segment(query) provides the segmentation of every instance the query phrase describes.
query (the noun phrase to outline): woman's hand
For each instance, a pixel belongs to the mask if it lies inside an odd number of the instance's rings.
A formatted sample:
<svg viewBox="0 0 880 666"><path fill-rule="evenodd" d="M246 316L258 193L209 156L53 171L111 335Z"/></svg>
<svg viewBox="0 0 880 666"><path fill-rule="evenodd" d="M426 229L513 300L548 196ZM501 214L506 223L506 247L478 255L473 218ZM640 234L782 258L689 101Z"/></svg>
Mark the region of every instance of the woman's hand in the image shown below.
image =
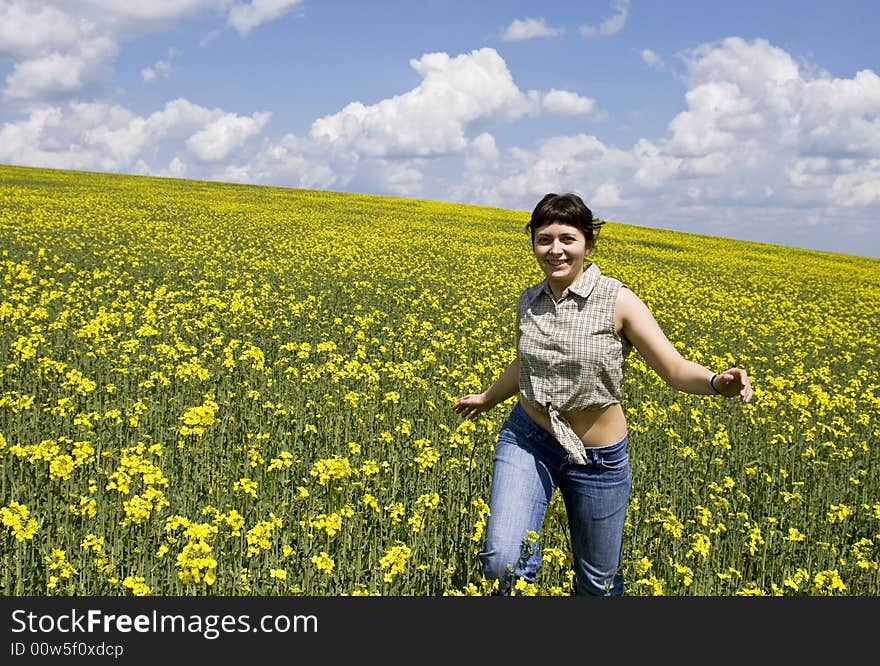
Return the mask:
<svg viewBox="0 0 880 666"><path fill-rule="evenodd" d="M748 403L753 396L753 392L749 378L746 371L743 368L733 367L725 371L716 375L713 382L715 388L725 397L735 397L739 395L743 403Z"/></svg>
<svg viewBox="0 0 880 666"><path fill-rule="evenodd" d="M453 410L463 418L468 419L472 419L489 410L493 406L488 400L484 392L479 394L468 394L461 397L454 403Z"/></svg>

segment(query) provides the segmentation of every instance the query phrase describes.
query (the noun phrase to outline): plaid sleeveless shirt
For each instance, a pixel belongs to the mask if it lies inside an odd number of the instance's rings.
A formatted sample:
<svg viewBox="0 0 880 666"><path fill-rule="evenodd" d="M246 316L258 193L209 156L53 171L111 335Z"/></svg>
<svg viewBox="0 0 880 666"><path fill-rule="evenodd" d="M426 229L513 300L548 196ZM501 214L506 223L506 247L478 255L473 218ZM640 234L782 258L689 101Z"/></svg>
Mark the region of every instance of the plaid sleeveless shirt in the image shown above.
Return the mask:
<svg viewBox="0 0 880 666"><path fill-rule="evenodd" d="M596 263L590 262L579 277L565 289L558 301L554 299L547 280L526 289L520 294L518 305L520 338L517 351L520 365L519 388L522 397L549 413L554 435L576 463L586 463L585 446L560 413L565 411L601 408L621 401L621 387L627 356L632 348L631 343L616 333L614 317L616 295L624 283L602 274Z"/></svg>

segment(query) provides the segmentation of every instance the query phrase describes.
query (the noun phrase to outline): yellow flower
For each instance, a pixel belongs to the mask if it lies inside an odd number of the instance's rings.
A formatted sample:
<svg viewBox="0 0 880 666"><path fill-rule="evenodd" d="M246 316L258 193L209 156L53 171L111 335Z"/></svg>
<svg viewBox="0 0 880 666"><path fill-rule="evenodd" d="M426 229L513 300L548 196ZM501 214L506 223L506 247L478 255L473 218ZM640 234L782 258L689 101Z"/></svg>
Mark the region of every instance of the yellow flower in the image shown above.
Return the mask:
<svg viewBox="0 0 880 666"><path fill-rule="evenodd" d="M797 593L801 591L803 585L809 581L809 574L805 569L799 568L793 575L788 577L784 580L783 587L788 588Z"/></svg>
<svg viewBox="0 0 880 666"><path fill-rule="evenodd" d="M121 525L138 524L147 520L151 517L154 511L160 510L169 504L162 491L153 487L149 487L140 495L134 496L127 500L123 501L123 508L125 515Z"/></svg>
<svg viewBox="0 0 880 666"><path fill-rule="evenodd" d="M748 528L747 535L747 548L750 555L754 555L757 551L759 546L763 546L765 542L761 532L760 528L756 523L752 527Z"/></svg>
<svg viewBox="0 0 880 666"><path fill-rule="evenodd" d="M517 578L514 587L514 594L518 596L537 596L537 589L534 583L530 583L522 578Z"/></svg>
<svg viewBox="0 0 880 666"><path fill-rule="evenodd" d="M377 498L370 493L366 493L362 499L363 504L371 508L378 513L380 511Z"/></svg>
<svg viewBox="0 0 880 666"><path fill-rule="evenodd" d="M230 511L224 514L222 513L217 514L215 521L224 523L229 527L231 536L235 537L240 536L243 527L245 523L244 517L235 509L230 509Z"/></svg>
<svg viewBox="0 0 880 666"><path fill-rule="evenodd" d="M39 524L35 519L30 517L29 511L27 507L15 501L12 501L5 507L0 508L0 522L11 531L17 541L29 540L33 538L39 528Z"/></svg>
<svg viewBox="0 0 880 666"><path fill-rule="evenodd" d="M141 577L127 576L122 582L123 587L131 589L133 595L138 596L147 596L151 594L151 590L145 583L145 578Z"/></svg>
<svg viewBox="0 0 880 666"><path fill-rule="evenodd" d="M68 510L72 515L90 518L94 518L97 514L97 503L95 499L85 496L81 496L78 504L68 504Z"/></svg>
<svg viewBox="0 0 880 666"><path fill-rule="evenodd" d="M380 559L379 563L382 569L386 569L387 571L384 576L385 582L392 582L395 576L402 573L405 569L407 561L411 555L411 550L405 543L398 541L395 545L390 548Z"/></svg>
<svg viewBox="0 0 880 666"><path fill-rule="evenodd" d="M50 590L55 589L60 582L67 580L78 573L72 565L67 560L66 553L63 549L52 548L50 554L44 557L44 562L51 573L47 586Z"/></svg>
<svg viewBox="0 0 880 666"><path fill-rule="evenodd" d="M793 502L797 503L803 500L801 493L797 492L791 492L782 490L780 494L783 500L786 504Z"/></svg>
<svg viewBox="0 0 880 666"><path fill-rule="evenodd" d="M77 393L84 395L90 393L96 389L97 384L83 375L78 369L71 369L66 374L66 381L62 382L60 386L74 388Z"/></svg>
<svg viewBox="0 0 880 666"><path fill-rule="evenodd" d="M255 499L257 498L257 493L258 483L244 476L233 484L233 490L238 493L249 495Z"/></svg>
<svg viewBox="0 0 880 666"><path fill-rule="evenodd" d="M398 502L394 502L385 506L385 508L389 513L390 518L393 523L400 523L405 512L405 508L403 504Z"/></svg>
<svg viewBox="0 0 880 666"><path fill-rule="evenodd" d="M815 595L830 595L837 592L843 593L847 591L847 587L843 582L837 570L824 570L815 575L813 581L812 593Z"/></svg>
<svg viewBox="0 0 880 666"><path fill-rule="evenodd" d="M852 509L847 505L842 503L837 505L831 505L829 510L826 515L827 521L830 523L842 522L853 513Z"/></svg>
<svg viewBox="0 0 880 666"><path fill-rule="evenodd" d="M98 537L95 535L90 533L84 537L81 543L81 548L85 550L91 550L99 554L103 552L104 541L104 537Z"/></svg>
<svg viewBox="0 0 880 666"><path fill-rule="evenodd" d="M476 513L476 517L473 534L470 536L470 540L475 543L481 542L484 534L487 521L490 511L488 504L481 497L471 501L471 503Z"/></svg>
<svg viewBox="0 0 880 666"><path fill-rule="evenodd" d="M177 575L181 581L188 584L203 582L208 585L213 585L216 580L216 570L218 563L213 554L213 550L210 544L203 540L189 541L183 548L176 560L176 564L179 570Z"/></svg>
<svg viewBox="0 0 880 666"><path fill-rule="evenodd" d="M675 537L681 537L684 527L683 523L677 518L671 509L663 507L658 510L658 515L649 519L651 523L657 524L664 530L669 532Z"/></svg>
<svg viewBox="0 0 880 666"><path fill-rule="evenodd" d="M270 471L287 468L291 466L293 462L293 458L292 454L286 451L282 451L277 458L271 459L267 469Z"/></svg>
<svg viewBox="0 0 880 666"><path fill-rule="evenodd" d="M436 493L427 493L420 496L416 501L416 506L422 506L429 510L435 510L439 506L440 500L439 494L435 492Z"/></svg>
<svg viewBox="0 0 880 666"><path fill-rule="evenodd" d="M560 566L567 566L571 564L571 558L568 552L559 547L548 547L543 550L542 555L544 560L547 564L551 564L555 563Z"/></svg>
<svg viewBox="0 0 880 666"><path fill-rule="evenodd" d="M664 596L664 583L655 576L650 576L652 577L638 579L635 583L637 589L643 589L646 596Z"/></svg>
<svg viewBox="0 0 880 666"><path fill-rule="evenodd" d="M435 465L440 459L440 454L438 450L431 446L430 440L426 439L417 439L414 443L419 453L413 458L420 472L426 471Z"/></svg>
<svg viewBox="0 0 880 666"><path fill-rule="evenodd" d="M679 564L671 560L670 557L669 562L675 569L677 573L681 576L683 585L687 587L692 584L694 575L692 569L688 566Z"/></svg>
<svg viewBox="0 0 880 666"><path fill-rule="evenodd" d="M50 462L49 469L49 473L50 479L69 479L74 469L74 465L73 458L69 455L63 454L58 456L57 456Z"/></svg>
<svg viewBox="0 0 880 666"><path fill-rule="evenodd" d="M801 532L796 528L790 527L787 534L784 538L784 540L794 542L802 542L806 540L806 535Z"/></svg>
<svg viewBox="0 0 880 666"><path fill-rule="evenodd" d="M259 553L264 550L268 550L271 545L271 539L274 529L279 528L283 526L283 522L273 514L271 513L268 521L262 521L258 523L246 533L247 551L247 556L251 557Z"/></svg>
<svg viewBox="0 0 880 666"><path fill-rule="evenodd" d="M686 557L690 558L698 554L704 561L708 558L711 545L711 540L707 535L700 533L696 533L691 536L692 542L691 549L687 552Z"/></svg>
<svg viewBox="0 0 880 666"><path fill-rule="evenodd" d="M873 540L867 538L863 538L851 546L851 553L856 561L856 566L862 569L867 570L880 571L880 562L871 559L875 547Z"/></svg>
<svg viewBox="0 0 880 666"><path fill-rule="evenodd" d="M742 588L736 592L736 596L766 596L765 592L753 582L750 582Z"/></svg>
<svg viewBox="0 0 880 666"><path fill-rule="evenodd" d="M322 551L319 555L313 556L309 559L316 567L320 571L327 574L331 574L335 567L335 562L326 551Z"/></svg>
<svg viewBox="0 0 880 666"><path fill-rule="evenodd" d="M315 462L310 470L310 476L317 478L320 485L325 485L331 481L337 481L349 478L353 472L348 458L336 455L328 459L321 459Z"/></svg>
<svg viewBox="0 0 880 666"><path fill-rule="evenodd" d="M213 393L207 393L202 404L187 409L179 420L184 423L180 428L181 434L186 435L193 434L200 437L205 431L209 427L217 422L216 416L219 406L215 401Z"/></svg>

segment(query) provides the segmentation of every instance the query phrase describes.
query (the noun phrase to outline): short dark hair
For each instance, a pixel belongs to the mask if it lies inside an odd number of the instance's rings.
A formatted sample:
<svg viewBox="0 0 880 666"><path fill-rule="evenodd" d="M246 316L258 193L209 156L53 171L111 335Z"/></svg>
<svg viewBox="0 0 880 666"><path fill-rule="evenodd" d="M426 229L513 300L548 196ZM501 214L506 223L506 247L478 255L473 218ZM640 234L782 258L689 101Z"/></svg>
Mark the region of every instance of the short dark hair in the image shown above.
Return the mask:
<svg viewBox="0 0 880 666"><path fill-rule="evenodd" d="M592 212L578 195L571 193L562 194L548 193L541 200L533 210L530 220L525 227L530 231L532 243L534 245L535 230L543 226L554 222L575 227L583 232L586 240L595 240L605 222L594 217Z"/></svg>

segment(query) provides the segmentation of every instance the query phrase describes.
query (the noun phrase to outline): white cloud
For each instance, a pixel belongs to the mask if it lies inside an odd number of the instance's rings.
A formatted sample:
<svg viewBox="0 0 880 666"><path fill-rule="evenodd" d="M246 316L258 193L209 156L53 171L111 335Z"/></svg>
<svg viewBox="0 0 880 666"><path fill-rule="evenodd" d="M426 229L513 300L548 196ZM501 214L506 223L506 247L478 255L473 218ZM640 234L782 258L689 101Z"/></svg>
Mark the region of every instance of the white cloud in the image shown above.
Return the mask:
<svg viewBox="0 0 880 666"><path fill-rule="evenodd" d="M527 18L523 20L516 19L506 28L502 34L502 41L516 41L558 36L564 33L564 29L560 28L555 28L547 26L544 19Z"/></svg>
<svg viewBox="0 0 880 666"><path fill-rule="evenodd" d="M361 161L356 154L338 154L332 150L320 149L315 142L300 138L292 134L287 134L278 139L264 139L262 145L243 161L237 164L246 166L248 178L251 182L317 189L340 188L349 182L359 167Z"/></svg>
<svg viewBox="0 0 880 666"><path fill-rule="evenodd" d="M2 94L5 101L23 105L74 98L81 93L95 90L109 79L112 64L123 41L159 30L168 29L183 20L208 16L227 17L228 23L243 36L262 23L279 18L299 4L302 0L254 0L250 4L231 0L151 0L147 2L120 2L116 0L82 0L75 3L68 0L0 0L0 54L12 59L12 70L7 76ZM161 61L141 73L148 82L166 73L168 61Z"/></svg>
<svg viewBox="0 0 880 666"><path fill-rule="evenodd" d="M465 155L465 166L468 171L473 172L480 172L493 171L498 168L500 153L494 137L487 132L483 132L472 140L468 146Z"/></svg>
<svg viewBox="0 0 880 666"><path fill-rule="evenodd" d="M109 61L116 55L118 50L114 41L104 37L98 37L81 42L69 51L64 53L54 52L17 62L6 78L6 86L2 96L8 101L20 101L36 99L54 99L66 96L97 85L107 74Z"/></svg>
<svg viewBox="0 0 880 666"><path fill-rule="evenodd" d="M83 40L106 39L115 42L172 26L175 22L207 13L225 12L231 4L231 0L152 0L148 2L120 2L116 0L81 0L75 3L68 0L4 0L0 5L0 52L17 62L47 55L54 52L64 54L77 48Z"/></svg>
<svg viewBox="0 0 880 666"><path fill-rule="evenodd" d="M348 145L360 153L376 156L397 155L428 155L462 151L467 144L465 129L468 124L505 115L524 106L523 96L514 83L505 63L493 49L484 49L452 58L444 53L430 53L417 60L411 60L410 64L423 79L419 86L408 92L369 106L354 101L336 114L315 120L310 136ZM522 111L512 113L522 116Z"/></svg>
<svg viewBox="0 0 880 666"><path fill-rule="evenodd" d="M727 151L719 150L703 155L697 156L683 162L683 166L679 172L686 177L699 176L723 176L734 164L736 158Z"/></svg>
<svg viewBox="0 0 880 666"><path fill-rule="evenodd" d="M171 48L168 51L168 56L166 60L159 60L151 66L146 67L141 70L141 74L144 82L149 83L155 82L160 78L168 78L173 68L171 62L178 54L177 49Z"/></svg>
<svg viewBox="0 0 880 666"><path fill-rule="evenodd" d="M537 102L541 110L548 113L568 116L587 115L594 113L598 106L594 99L584 97L569 91L552 89L545 93L534 91L529 91L529 97Z"/></svg>
<svg viewBox="0 0 880 666"><path fill-rule="evenodd" d="M468 144L467 129L542 113L581 114L591 112L595 107L595 101L568 92L555 90L522 92L516 85L504 61L493 48L484 48L454 57L444 53L431 53L409 63L423 79L419 86L405 93L369 106L354 101L335 114L317 119L312 126L309 137L348 147L360 154L376 157L422 157L462 152Z"/></svg>
<svg viewBox="0 0 880 666"><path fill-rule="evenodd" d="M584 24L579 27L580 33L587 37L600 37L611 36L619 32L624 26L628 18L629 6L629 0L612 0L611 4L611 8L615 13L608 18L602 21L597 28L589 24Z"/></svg>
<svg viewBox="0 0 880 666"><path fill-rule="evenodd" d="M740 89L735 83L724 81L703 84L687 92L685 96L688 110L677 115L669 126L672 135L667 147L672 154L697 156L710 152L733 148L738 138L734 132L735 126L753 107L754 102L743 96Z"/></svg>
<svg viewBox="0 0 880 666"><path fill-rule="evenodd" d="M181 20L228 11L233 0L151 0L147 2L110 0L81 0L75 4L67 0L47 0L51 3L104 26L109 30L119 34L136 34L141 31L149 32L168 27Z"/></svg>
<svg viewBox="0 0 880 666"><path fill-rule="evenodd" d="M593 194L589 199L592 205L607 208L619 204L621 200L619 187L612 183L601 183L595 190Z"/></svg>
<svg viewBox="0 0 880 666"><path fill-rule="evenodd" d="M205 162L218 162L224 160L233 152L241 148L248 139L260 133L271 117L271 112L260 112L248 117L238 116L234 114L226 113L213 120L205 127L194 134L186 140L185 144L188 150L199 160Z"/></svg>
<svg viewBox="0 0 880 666"><path fill-rule="evenodd" d="M501 173L492 187L491 200L504 202L505 207L520 207L529 210L543 194L553 191L564 192L592 193L604 185L603 192L606 197L611 195L613 187L618 187L616 179L624 180L627 174L632 172L633 157L624 151L606 145L594 136L584 134L556 137L543 141L535 151L516 147L509 150L501 161L506 166L506 173Z"/></svg>
<svg viewBox="0 0 880 666"><path fill-rule="evenodd" d="M718 42L703 44L683 53L683 58L688 68L688 82L693 87L706 83L721 81L735 83L750 95L757 95L785 90L785 84L798 81L801 75L798 65L790 55L782 49L771 44L767 40L759 39L749 42L739 37L731 37Z"/></svg>
<svg viewBox="0 0 880 666"><path fill-rule="evenodd" d="M237 3L230 9L227 23L237 30L239 34L244 35L249 33L255 28L262 24L279 18L301 3L303 0L253 0L249 3Z"/></svg>
<svg viewBox="0 0 880 666"><path fill-rule="evenodd" d="M873 160L858 171L839 175L834 180L831 186L831 196L835 204L847 207L865 206L880 204L880 160Z"/></svg>
<svg viewBox="0 0 880 666"><path fill-rule="evenodd" d="M805 157L792 160L786 167L785 174L791 184L799 188L823 187L827 180L828 174L833 174L833 165L831 159L820 157Z"/></svg>
<svg viewBox="0 0 880 666"><path fill-rule="evenodd" d="M0 6L0 54L19 59L44 55L53 50L64 51L74 48L89 26L81 24L76 18L51 5L45 4L40 5L29 2L3 2Z"/></svg>
<svg viewBox="0 0 880 666"><path fill-rule="evenodd" d="M139 116L121 106L101 103L73 103L65 107L44 107L34 110L22 121L0 125L0 162L5 163L61 168L124 172L161 173L162 151L177 152L175 166L178 171L185 171L187 157L191 156L202 165L232 158L245 147L248 141L262 131L270 117L269 113L259 112L249 116L240 116L217 109L208 109L179 98L166 104L164 108L145 117ZM187 153L180 153L181 144L186 147Z"/></svg>
<svg viewBox="0 0 880 666"><path fill-rule="evenodd" d="M655 67L662 67L664 63L660 56L650 49L645 48L640 51L640 56L644 62L650 66Z"/></svg>
<svg viewBox="0 0 880 666"><path fill-rule="evenodd" d="M640 187L650 189L658 188L677 174L683 159L661 153L660 148L654 143L646 139L640 139L631 151L636 165L636 169L633 175L633 182Z"/></svg>
<svg viewBox="0 0 880 666"><path fill-rule="evenodd" d="M146 67L141 70L141 76L145 83L155 83L159 78L161 76L167 77L170 73L170 63L164 63L160 61L155 64L156 65Z"/></svg>
<svg viewBox="0 0 880 666"><path fill-rule="evenodd" d="M824 74L815 79L802 71L787 53L763 40L748 42L739 38L730 38L720 43L700 46L687 54L688 78L691 88L686 95L687 109L670 122L671 135L668 148L673 153L698 155L725 148L735 155L746 145L759 150L763 159L789 164L798 159L811 156L877 158L880 153L880 77L868 69L849 79L836 79Z"/></svg>
<svg viewBox="0 0 880 666"><path fill-rule="evenodd" d="M584 133L543 140L535 150L516 147L503 150L490 180L468 171L467 179L477 185L461 188L466 202L530 209L542 194L548 191L581 191L600 217L727 236L760 238L783 243L807 243L810 226L834 218L839 230L850 229L866 238L880 217L880 76L867 69L847 79L834 78L820 70L800 68L787 52L763 40L730 39L700 46L684 54L687 67L685 109L671 120L664 136L640 139L628 150L618 149Z"/></svg>

